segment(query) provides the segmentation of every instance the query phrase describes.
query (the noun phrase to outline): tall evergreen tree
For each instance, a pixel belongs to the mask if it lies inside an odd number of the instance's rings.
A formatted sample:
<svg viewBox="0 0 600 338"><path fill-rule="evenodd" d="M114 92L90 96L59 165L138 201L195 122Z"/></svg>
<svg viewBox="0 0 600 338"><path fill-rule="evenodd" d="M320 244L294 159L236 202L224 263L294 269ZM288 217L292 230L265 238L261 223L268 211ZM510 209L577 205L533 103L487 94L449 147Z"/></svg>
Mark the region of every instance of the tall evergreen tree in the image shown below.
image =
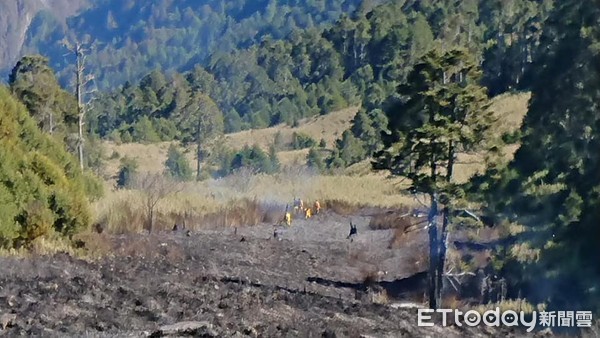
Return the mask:
<svg viewBox="0 0 600 338"><path fill-rule="evenodd" d="M600 311L600 266L597 261L600 251L597 241L600 235L598 206L600 202L600 116L597 104L600 100L600 8L594 0L572 1L559 2L547 21L534 65L535 79L529 109L522 128L522 144L508 169L494 175L498 178L495 184L482 184L475 187L483 191L493 212L503 212L504 216L525 226L525 231L518 236L520 245L539 255L539 260L527 260L522 257L514 257L522 266L510 277L522 287L533 302L549 302L553 309L580 309Z"/></svg>
<svg viewBox="0 0 600 338"><path fill-rule="evenodd" d="M382 134L384 149L377 153L372 167L377 170L390 170L393 174L405 176L412 181L412 191L427 194L431 202L429 218L430 263L429 272L429 297L430 307L435 308L440 305L441 291L450 221L451 211L464 194L460 185L453 181L453 173L458 153L481 150L489 145L490 131L494 121L492 113L488 108L488 100L486 89L478 84L481 73L473 59L466 51L457 49L441 52L436 49L426 54L410 73L406 84L399 87L398 92L404 100L386 111L389 132ZM436 221L438 204L442 205L442 219L441 236L438 235L438 226Z"/></svg>
<svg viewBox="0 0 600 338"><path fill-rule="evenodd" d="M30 55L22 58L13 69L9 77L9 84L12 92L24 103L32 117L37 121L39 127L44 131L50 134L58 132L65 132L68 127L76 121L77 108L75 98L61 88L55 76L54 71L50 68L48 59L39 55Z"/></svg>
<svg viewBox="0 0 600 338"><path fill-rule="evenodd" d="M217 139L224 133L224 124L223 115L211 98L202 93L196 92L191 97L187 104L176 118L180 127L183 131L184 135L189 135L189 139L184 139L184 141L192 141L196 143L197 151L197 178L201 178L201 169L202 163L208 156Z"/></svg>

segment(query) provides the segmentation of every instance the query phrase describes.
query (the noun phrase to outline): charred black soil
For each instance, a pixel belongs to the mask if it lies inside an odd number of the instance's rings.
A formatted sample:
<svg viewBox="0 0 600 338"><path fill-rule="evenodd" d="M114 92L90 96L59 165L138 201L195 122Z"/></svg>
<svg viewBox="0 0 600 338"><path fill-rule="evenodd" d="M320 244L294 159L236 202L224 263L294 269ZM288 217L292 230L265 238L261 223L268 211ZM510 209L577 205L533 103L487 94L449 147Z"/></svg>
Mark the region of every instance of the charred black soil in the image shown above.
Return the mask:
<svg viewBox="0 0 600 338"><path fill-rule="evenodd" d="M487 336L499 333L480 328L437 327L417 328L417 310L400 308L391 305L401 301L418 301L422 294L422 274L424 264L416 253L423 249L424 237L416 232L402 248L391 249L385 244L394 233L390 230L368 230L368 220L354 219L359 226L358 235L352 242L345 239L347 223L340 219L331 218L295 223L292 228L282 230L278 239L273 238L273 227L269 225L241 229L213 230L189 233L163 233L119 236L97 235L86 247L104 247L105 255L93 261L78 259L62 253L51 257L0 258L0 313L4 321L0 336L26 335L60 337L71 336L160 336L172 333L167 325L178 324L194 328L177 332L209 337L250 336L275 337L435 337ZM366 284L365 275L384 270L388 273ZM378 290L381 300L374 302L374 290Z"/></svg>

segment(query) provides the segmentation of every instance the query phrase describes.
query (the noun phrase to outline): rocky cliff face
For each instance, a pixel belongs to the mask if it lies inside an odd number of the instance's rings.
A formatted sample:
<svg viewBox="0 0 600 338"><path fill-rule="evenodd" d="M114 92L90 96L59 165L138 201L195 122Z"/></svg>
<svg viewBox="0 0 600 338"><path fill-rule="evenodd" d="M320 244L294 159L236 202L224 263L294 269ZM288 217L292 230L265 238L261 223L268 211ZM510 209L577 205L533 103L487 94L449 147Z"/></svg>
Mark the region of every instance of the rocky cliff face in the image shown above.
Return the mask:
<svg viewBox="0 0 600 338"><path fill-rule="evenodd" d="M29 27L34 17L42 10L46 10L56 16L58 20L63 22L68 17L76 13L89 4L89 0L2 0L0 3L0 69L5 69L11 67L17 60L20 54Z"/></svg>

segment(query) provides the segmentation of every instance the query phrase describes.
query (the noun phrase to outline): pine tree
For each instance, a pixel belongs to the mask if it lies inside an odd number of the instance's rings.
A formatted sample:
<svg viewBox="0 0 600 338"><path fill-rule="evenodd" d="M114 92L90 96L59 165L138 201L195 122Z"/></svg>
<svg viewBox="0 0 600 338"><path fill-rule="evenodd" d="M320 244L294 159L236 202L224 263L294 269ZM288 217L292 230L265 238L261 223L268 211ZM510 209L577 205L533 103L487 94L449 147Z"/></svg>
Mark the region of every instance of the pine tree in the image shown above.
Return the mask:
<svg viewBox="0 0 600 338"><path fill-rule="evenodd" d="M38 122L38 126L44 131L50 134L65 132L68 128L74 124L77 118L77 108L75 98L61 88L55 76L54 71L50 68L48 59L39 55L30 55L22 58L13 69L9 77L9 84L12 92L24 103L32 117Z"/></svg>
<svg viewBox="0 0 600 338"><path fill-rule="evenodd" d="M342 138L336 141L336 146L339 151L339 157L343 162L345 166L348 166L355 163L359 162L365 158L366 153L361 140L355 137L350 130L346 130L342 135Z"/></svg>
<svg viewBox="0 0 600 338"><path fill-rule="evenodd" d="M193 141L196 145L197 170L196 175L198 179L201 177L202 162L206 159L215 143L224 133L224 121L222 113L211 98L204 94L196 92L192 94L191 98L175 117L178 125L183 134L188 136L182 139L185 142Z"/></svg>
<svg viewBox="0 0 600 338"><path fill-rule="evenodd" d="M549 302L550 308L561 309L568 308L600 311L598 306L600 298L600 266L597 262L600 252L597 240L600 236L598 207L600 200L600 157L597 151L600 147L600 116L598 112L600 73L598 67L600 56L600 9L594 1L559 1L547 22L534 66L535 81L528 112L522 127L522 144L509 167L495 175L494 183L477 185L487 198L487 203L496 211L502 211L504 216L525 226L525 231L518 238L522 245L537 251L540 259L536 261L513 257L522 264L512 276L513 282L536 292L528 295L535 302Z"/></svg>
<svg viewBox="0 0 600 338"><path fill-rule="evenodd" d="M377 170L390 170L393 174L405 176L412 181L411 191L427 194L431 202L428 231L430 244L429 297L430 307L437 308L440 302L448 235L452 208L464 193L461 187L453 181L453 173L458 153L480 150L489 145L490 129L494 124L493 114L488 108L489 102L485 88L479 85L480 72L471 56L464 50L455 49L444 52L434 50L426 54L410 73L406 84L399 87L398 93L405 99L385 112L388 119L388 131L382 135L384 150L377 152L373 167ZM438 204L442 204L442 219L441 236L438 235L437 214Z"/></svg>

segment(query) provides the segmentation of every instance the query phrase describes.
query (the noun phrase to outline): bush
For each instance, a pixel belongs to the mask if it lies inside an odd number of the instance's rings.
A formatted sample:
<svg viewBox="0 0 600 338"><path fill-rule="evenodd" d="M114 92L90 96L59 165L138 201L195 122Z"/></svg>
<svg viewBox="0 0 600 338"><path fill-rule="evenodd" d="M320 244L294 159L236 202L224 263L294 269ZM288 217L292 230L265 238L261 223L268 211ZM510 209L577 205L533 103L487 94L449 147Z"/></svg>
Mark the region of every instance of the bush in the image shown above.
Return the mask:
<svg viewBox="0 0 600 338"><path fill-rule="evenodd" d="M137 172L138 167L137 163L134 159L127 157L121 158L121 165L118 172L117 177L117 188L127 188L133 183L133 179Z"/></svg>
<svg viewBox="0 0 600 338"><path fill-rule="evenodd" d="M90 137L86 142L85 146L84 155L85 167L88 168L98 175L101 176L105 169L105 163L107 156L105 153L105 149L98 138L94 137Z"/></svg>
<svg viewBox="0 0 600 338"><path fill-rule="evenodd" d="M182 152L178 150L176 146L172 144L168 150L167 159L165 162L166 171L168 175L177 180L185 181L192 179L193 172L187 160Z"/></svg>
<svg viewBox="0 0 600 338"><path fill-rule="evenodd" d="M277 172L280 168L280 164L275 151L274 147L270 147L269 154L256 145L252 147L245 146L242 150L234 153L223 153L222 157L221 168L218 172L223 176L228 175L237 170L244 168L249 169L253 172L258 173L265 173L269 174Z"/></svg>
<svg viewBox="0 0 600 338"><path fill-rule="evenodd" d="M124 141L122 140L121 133L119 130L113 130L108 136L108 140L109 140L113 142L118 145L122 144Z"/></svg>
<svg viewBox="0 0 600 338"><path fill-rule="evenodd" d="M99 199L104 195L104 186L101 180L91 172L86 170L83 174L83 187L86 194L92 202Z"/></svg>
<svg viewBox="0 0 600 338"><path fill-rule="evenodd" d="M133 142L133 138L128 130L122 130L120 134L121 134L120 137L122 143L129 143Z"/></svg>
<svg viewBox="0 0 600 338"><path fill-rule="evenodd" d="M63 148L64 144L59 143L54 139L40 130L24 108L10 94L5 88L0 87L0 127L2 131L0 139L0 181L0 247L13 247L19 244L29 246L36 238L43 237L48 238L55 235L70 236L90 225L91 213L88 198L100 195L99 180L90 173L82 173L77 160Z"/></svg>
<svg viewBox="0 0 600 338"><path fill-rule="evenodd" d="M32 241L39 237L49 235L52 230L55 220L54 215L47 205L38 199L27 204L26 208L23 211L17 218L17 222L22 225L20 238L27 243Z"/></svg>
<svg viewBox="0 0 600 338"><path fill-rule="evenodd" d="M317 149L313 147L309 151L308 155L307 156L307 167L315 169L320 173L324 172L325 168L325 164L322 157L320 153Z"/></svg>
<svg viewBox="0 0 600 338"><path fill-rule="evenodd" d="M308 135L301 133L294 132L292 135L292 147L297 150L299 149L303 149L312 147L316 145L316 141Z"/></svg>

